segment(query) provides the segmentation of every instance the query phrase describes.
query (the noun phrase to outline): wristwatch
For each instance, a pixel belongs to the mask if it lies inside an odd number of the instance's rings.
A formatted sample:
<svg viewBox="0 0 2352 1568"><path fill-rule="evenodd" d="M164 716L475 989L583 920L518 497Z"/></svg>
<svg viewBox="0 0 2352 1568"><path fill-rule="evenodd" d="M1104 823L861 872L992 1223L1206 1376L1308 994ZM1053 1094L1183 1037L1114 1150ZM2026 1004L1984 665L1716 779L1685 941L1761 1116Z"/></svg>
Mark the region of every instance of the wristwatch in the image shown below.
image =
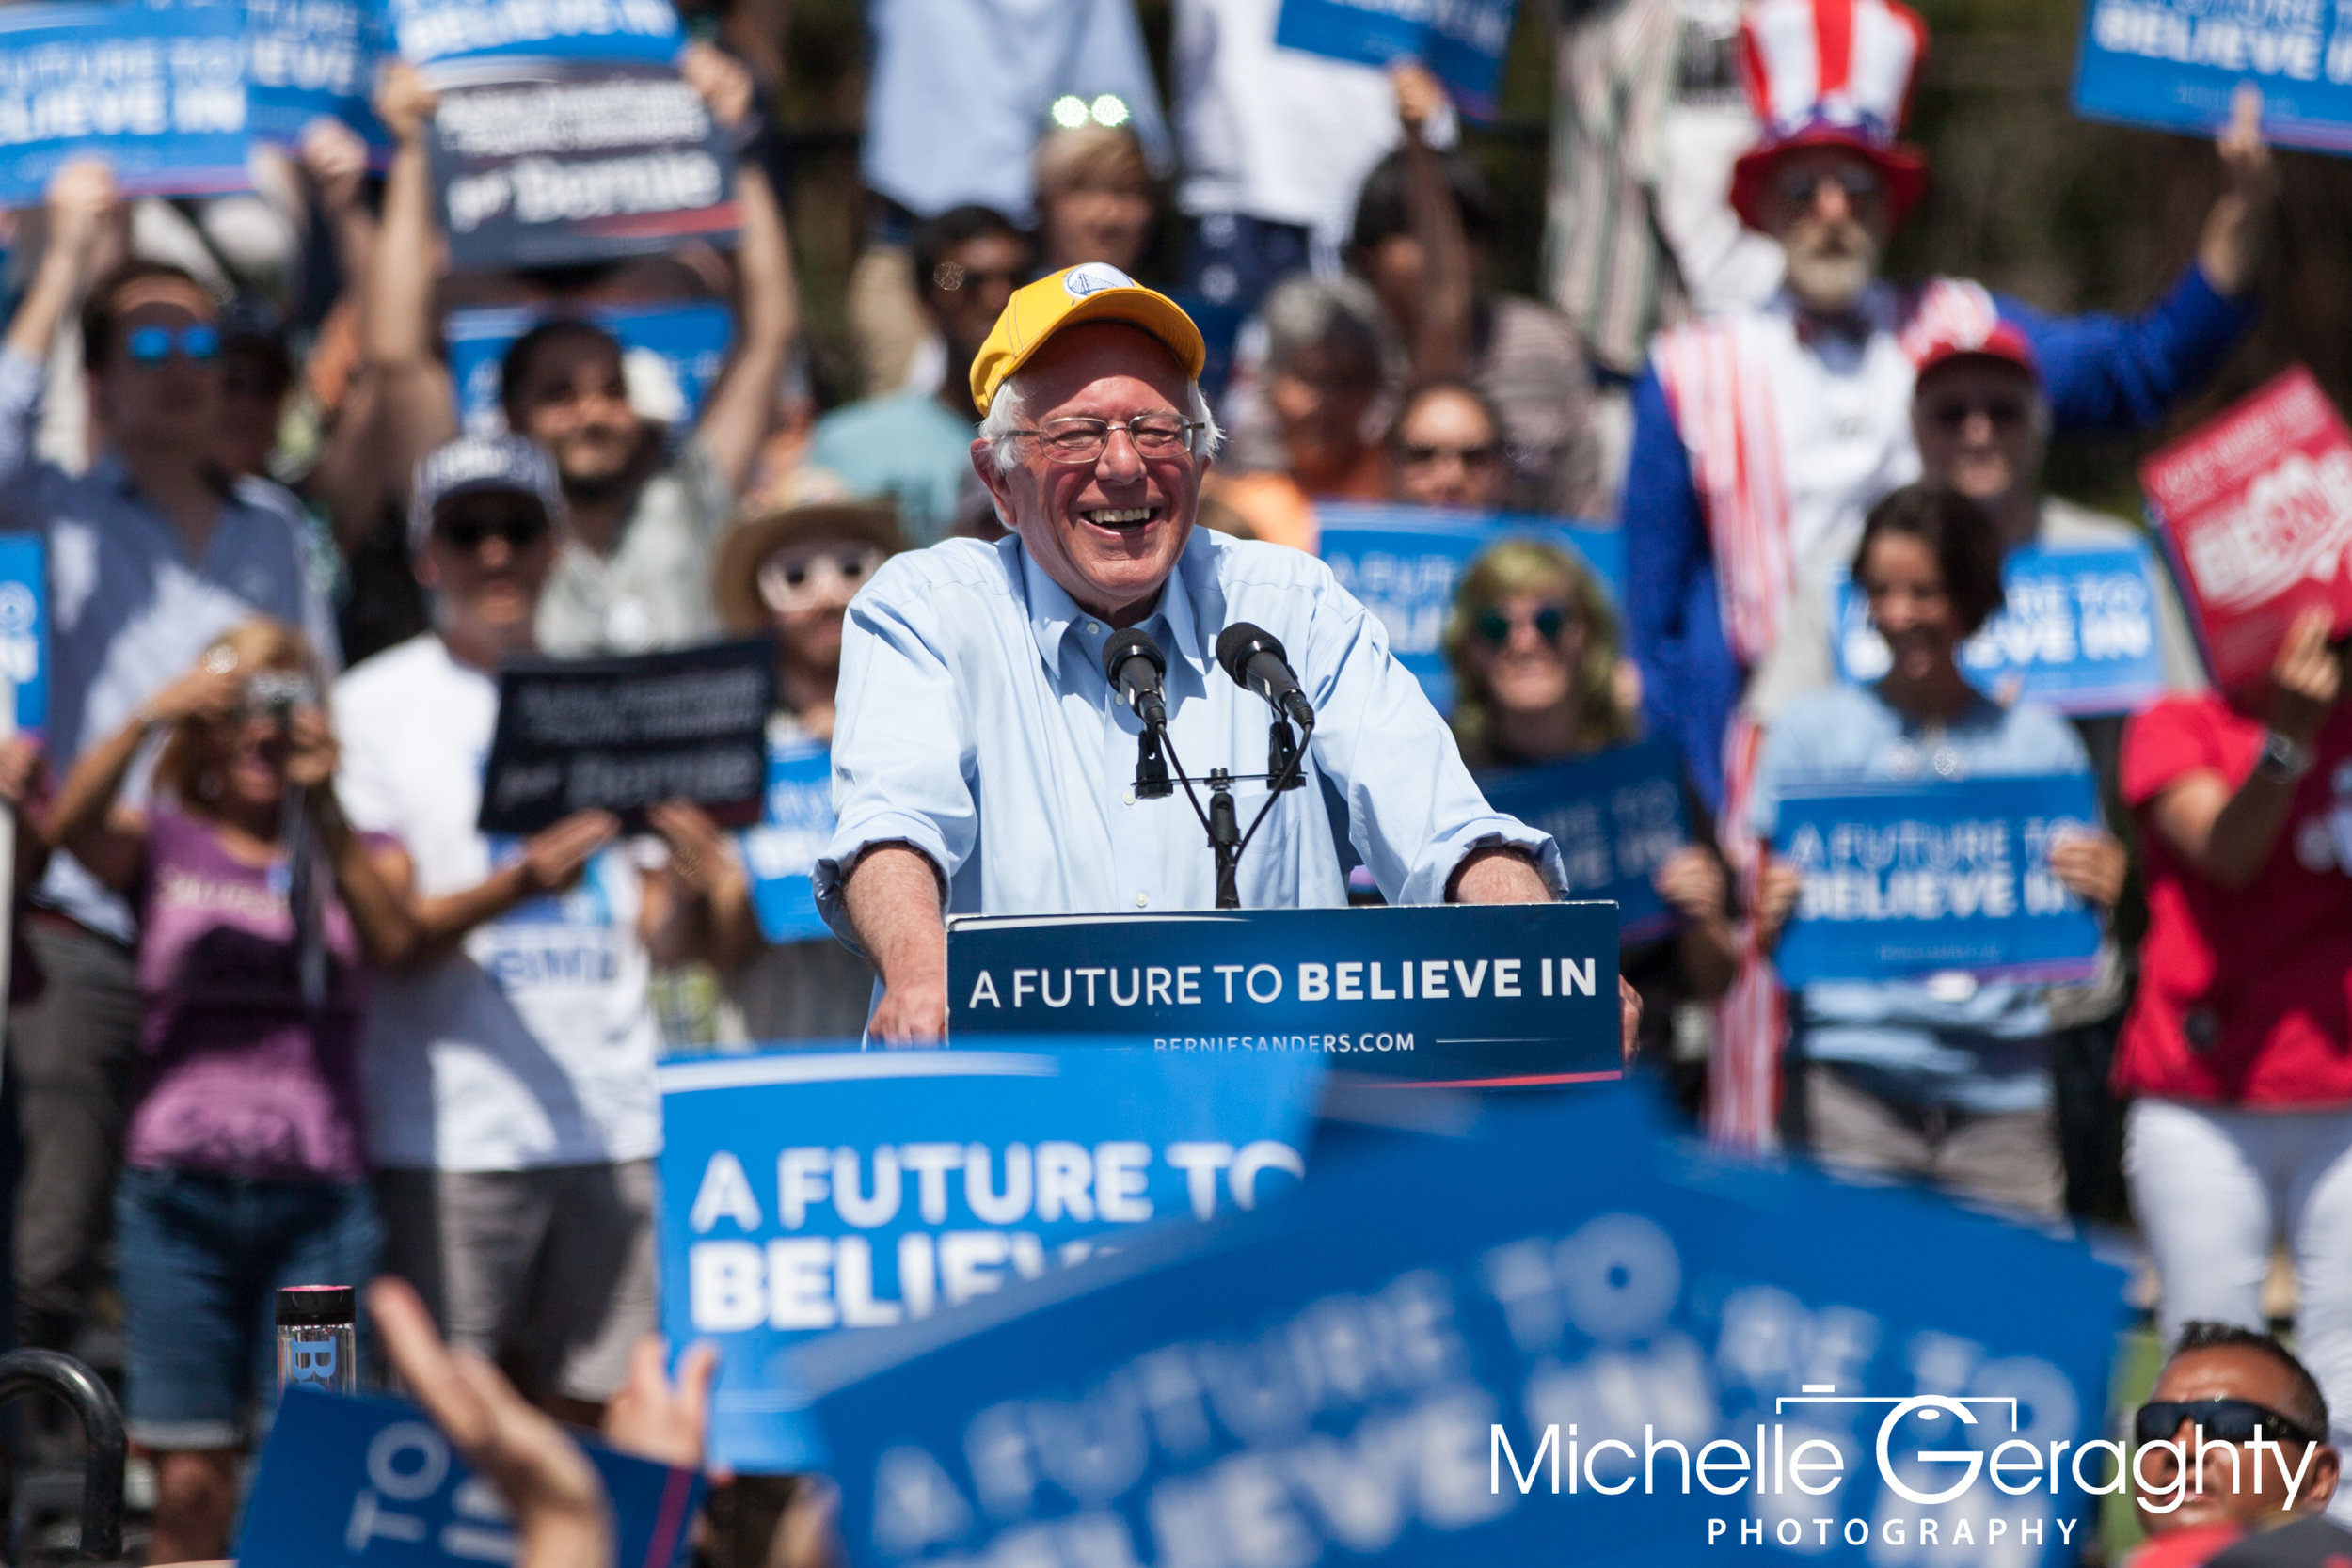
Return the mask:
<svg viewBox="0 0 2352 1568"><path fill-rule="evenodd" d="M2298 780L2311 769L2315 760L2312 748L2271 728L2266 732L2262 750L2255 766L2255 773L2278 783L2289 784Z"/></svg>

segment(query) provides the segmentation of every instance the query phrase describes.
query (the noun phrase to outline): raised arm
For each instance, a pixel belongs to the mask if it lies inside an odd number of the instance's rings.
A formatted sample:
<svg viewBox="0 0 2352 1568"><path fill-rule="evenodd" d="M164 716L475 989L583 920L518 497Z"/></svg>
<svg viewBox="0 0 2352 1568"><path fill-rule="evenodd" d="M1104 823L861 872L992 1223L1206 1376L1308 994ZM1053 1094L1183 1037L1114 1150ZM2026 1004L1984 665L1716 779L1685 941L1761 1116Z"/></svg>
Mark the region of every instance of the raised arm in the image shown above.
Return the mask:
<svg viewBox="0 0 2352 1568"><path fill-rule="evenodd" d="M704 404L696 433L731 490L740 491L771 428L777 383L800 322L797 289L784 217L764 172L749 160L739 165L735 186L740 216L740 239L735 265L738 278L737 343L730 363ZM737 127L753 112L754 97L749 72L738 62L709 45L693 44L681 55L680 70L705 97L723 126Z"/></svg>
<svg viewBox="0 0 2352 1568"><path fill-rule="evenodd" d="M103 160L84 158L64 164L49 181L43 213L46 230L38 269L8 326L6 337L7 375L0 378L0 479L13 474L30 463L50 352L58 327L80 301L93 271L110 223L119 222L122 214L110 167Z"/></svg>
<svg viewBox="0 0 2352 1568"><path fill-rule="evenodd" d="M2169 847L2202 876L2227 889L2243 889L2253 881L2277 847L2297 788L2297 780L2258 768L2234 790L2221 773L2206 768L2186 773L2158 793L2146 808L2150 824ZM2273 667L2271 729L2308 752L2344 690L2344 657L2328 643L2332 613L2325 606L2308 609L2294 624Z"/></svg>
<svg viewBox="0 0 2352 1568"><path fill-rule="evenodd" d="M387 68L376 98L377 112L395 138L395 150L386 185L375 256L367 292L366 351L370 372L380 379L375 390L375 425L385 464L402 490L418 458L457 434L453 389L447 372L436 353L432 307L434 284L438 271L427 133L438 99L412 66L398 61Z"/></svg>
<svg viewBox="0 0 2352 1568"><path fill-rule="evenodd" d="M104 884L119 892L128 890L138 879L144 848L145 816L119 804L119 794L130 770L150 736L159 729L193 719L218 721L230 712L243 679L234 670L216 672L199 665L152 696L124 725L81 755L52 802L41 829L44 837L66 849Z"/></svg>
<svg viewBox="0 0 2352 1568"><path fill-rule="evenodd" d="M1469 372L1473 280L1468 239L1439 156L1426 138L1426 126L1447 103L1444 87L1424 67L1406 61L1391 68L1402 127L1406 202L1414 235L1423 256L1425 293L1412 342L1407 345L1414 379L1459 378Z"/></svg>

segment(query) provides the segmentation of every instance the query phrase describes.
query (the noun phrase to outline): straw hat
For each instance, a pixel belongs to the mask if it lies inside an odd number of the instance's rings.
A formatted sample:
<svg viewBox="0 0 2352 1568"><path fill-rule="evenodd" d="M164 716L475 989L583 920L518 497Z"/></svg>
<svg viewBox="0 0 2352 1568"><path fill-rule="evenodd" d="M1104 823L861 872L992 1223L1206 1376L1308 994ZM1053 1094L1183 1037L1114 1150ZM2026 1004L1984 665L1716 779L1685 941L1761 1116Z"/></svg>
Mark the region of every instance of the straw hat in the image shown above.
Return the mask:
<svg viewBox="0 0 2352 1568"><path fill-rule="evenodd" d="M749 635L770 630L773 619L756 583L760 565L780 549L807 538L836 537L866 541L893 555L906 547L892 501L851 498L846 482L829 470L805 466L795 470L757 499L722 540L716 553L712 583L714 600L723 625L731 632Z"/></svg>

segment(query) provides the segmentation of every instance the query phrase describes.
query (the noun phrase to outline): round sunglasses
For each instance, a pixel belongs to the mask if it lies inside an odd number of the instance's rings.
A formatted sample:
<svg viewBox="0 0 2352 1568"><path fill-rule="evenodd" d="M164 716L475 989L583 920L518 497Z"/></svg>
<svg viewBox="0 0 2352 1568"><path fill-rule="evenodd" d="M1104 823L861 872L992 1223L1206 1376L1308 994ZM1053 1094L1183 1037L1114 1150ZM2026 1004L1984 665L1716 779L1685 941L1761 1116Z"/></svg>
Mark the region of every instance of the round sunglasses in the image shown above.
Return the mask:
<svg viewBox="0 0 2352 1568"><path fill-rule="evenodd" d="M176 329L153 325L135 328L123 335L125 356L135 366L151 367L161 365L176 356L193 363L209 364L219 358L222 338L217 326L200 323Z"/></svg>
<svg viewBox="0 0 2352 1568"><path fill-rule="evenodd" d="M1531 623L1538 637L1545 642L1554 642L1576 618L1574 612L1565 605L1547 604L1536 609L1531 616L1523 619L1506 615L1498 608L1491 607L1481 611L1473 620L1471 629L1480 640L1495 647L1506 645L1516 626Z"/></svg>

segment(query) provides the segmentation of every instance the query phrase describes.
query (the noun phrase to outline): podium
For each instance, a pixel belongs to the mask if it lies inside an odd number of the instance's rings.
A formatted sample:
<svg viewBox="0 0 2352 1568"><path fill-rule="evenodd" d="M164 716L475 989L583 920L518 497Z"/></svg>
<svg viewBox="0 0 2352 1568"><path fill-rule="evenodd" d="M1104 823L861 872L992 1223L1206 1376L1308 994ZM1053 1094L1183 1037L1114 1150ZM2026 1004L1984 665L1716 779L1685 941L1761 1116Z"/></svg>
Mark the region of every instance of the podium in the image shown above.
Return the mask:
<svg viewBox="0 0 2352 1568"><path fill-rule="evenodd" d="M1602 901L1549 904L1204 911L1157 915L955 916L948 923L949 1043L960 1046L1000 1034L1087 1036L1200 1053L1309 1052L1324 1056L1334 1070L1399 1083L1484 1087L1570 1084L1621 1077L1617 905Z"/></svg>

